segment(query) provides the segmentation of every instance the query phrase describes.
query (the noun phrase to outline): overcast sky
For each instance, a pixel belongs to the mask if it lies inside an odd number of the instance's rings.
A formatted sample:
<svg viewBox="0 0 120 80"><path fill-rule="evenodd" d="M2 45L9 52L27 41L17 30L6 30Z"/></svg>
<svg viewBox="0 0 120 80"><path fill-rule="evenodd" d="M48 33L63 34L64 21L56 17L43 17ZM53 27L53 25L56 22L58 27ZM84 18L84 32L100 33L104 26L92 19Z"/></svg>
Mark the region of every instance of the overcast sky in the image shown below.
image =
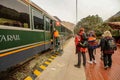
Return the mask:
<svg viewBox="0 0 120 80"><path fill-rule="evenodd" d="M120 12L120 0L77 0L78 2L78 21L83 18L88 16L89 15L95 15L97 14L105 20L107 19L118 12L119 10ZM76 23L76 0L30 0L33 1L35 3L50 14L50 15L55 16L56 16L62 20L67 21L74 23Z"/></svg>

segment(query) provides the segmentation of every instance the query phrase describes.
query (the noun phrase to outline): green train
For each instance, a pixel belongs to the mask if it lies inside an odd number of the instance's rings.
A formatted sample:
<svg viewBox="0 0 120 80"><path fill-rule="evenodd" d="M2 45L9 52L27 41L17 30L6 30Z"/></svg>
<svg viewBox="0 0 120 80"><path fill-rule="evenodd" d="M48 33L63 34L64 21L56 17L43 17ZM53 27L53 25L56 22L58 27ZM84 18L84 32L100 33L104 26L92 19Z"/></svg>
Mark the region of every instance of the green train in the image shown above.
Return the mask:
<svg viewBox="0 0 120 80"><path fill-rule="evenodd" d="M28 0L0 0L0 72L6 70L30 59L37 54L41 52L50 48L52 40L51 40L53 29L56 28L60 33L60 35L63 35L65 39L66 39L73 33L62 24L60 26L56 26L55 24L58 20L54 18L54 17L50 15L45 11L32 2L31 2Z"/></svg>

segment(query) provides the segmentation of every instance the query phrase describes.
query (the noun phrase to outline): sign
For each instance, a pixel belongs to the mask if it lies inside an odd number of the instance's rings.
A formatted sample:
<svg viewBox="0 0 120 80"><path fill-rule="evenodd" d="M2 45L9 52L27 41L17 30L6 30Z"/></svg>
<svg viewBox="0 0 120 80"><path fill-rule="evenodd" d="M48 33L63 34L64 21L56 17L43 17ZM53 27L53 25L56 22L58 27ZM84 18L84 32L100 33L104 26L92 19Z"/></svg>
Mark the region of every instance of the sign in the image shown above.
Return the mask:
<svg viewBox="0 0 120 80"><path fill-rule="evenodd" d="M58 21L56 21L56 26L60 26L60 22Z"/></svg>
<svg viewBox="0 0 120 80"><path fill-rule="evenodd" d="M9 41L13 41L20 40L20 39L19 35L0 35L0 43L4 41L4 42Z"/></svg>

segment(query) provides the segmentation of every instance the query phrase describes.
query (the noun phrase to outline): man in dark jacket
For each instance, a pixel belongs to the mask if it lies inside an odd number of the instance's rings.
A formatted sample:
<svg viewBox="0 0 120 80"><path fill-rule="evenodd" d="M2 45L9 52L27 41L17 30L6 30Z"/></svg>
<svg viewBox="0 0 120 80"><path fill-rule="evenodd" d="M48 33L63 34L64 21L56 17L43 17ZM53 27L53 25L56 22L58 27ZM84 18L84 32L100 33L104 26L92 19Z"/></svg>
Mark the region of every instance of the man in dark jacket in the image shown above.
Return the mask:
<svg viewBox="0 0 120 80"><path fill-rule="evenodd" d="M102 38L101 36L99 47L101 47L101 55L100 59L103 60L103 52L102 48L104 40L104 34L102 34Z"/></svg>
<svg viewBox="0 0 120 80"><path fill-rule="evenodd" d="M74 66L78 68L80 68L81 64L81 54L83 58L83 65L85 68L86 64L86 55L85 54L87 50L87 48L85 47L80 46L79 44L82 43L87 40L87 37L85 31L84 33L84 28L80 28L79 34L77 35L76 35L75 39L76 49L78 56L78 63L75 65Z"/></svg>

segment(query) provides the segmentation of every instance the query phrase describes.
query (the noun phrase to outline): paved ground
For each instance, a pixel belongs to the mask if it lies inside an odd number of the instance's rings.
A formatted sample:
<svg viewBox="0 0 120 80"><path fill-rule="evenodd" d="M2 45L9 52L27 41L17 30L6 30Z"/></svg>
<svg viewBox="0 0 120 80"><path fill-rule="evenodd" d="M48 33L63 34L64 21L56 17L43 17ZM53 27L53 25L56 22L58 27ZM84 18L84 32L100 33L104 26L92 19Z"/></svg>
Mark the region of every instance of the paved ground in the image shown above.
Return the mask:
<svg viewBox="0 0 120 80"><path fill-rule="evenodd" d="M112 67L107 69L108 70L104 70L103 62L104 61L100 60L100 49L97 49L95 57L96 57L97 63L98 64L92 64L92 65L87 63L86 70L85 68L86 72L87 80L120 80L120 47L118 47L117 52L116 50L112 57L113 63ZM87 59L90 59L88 57L88 53L85 55L87 55Z"/></svg>
<svg viewBox="0 0 120 80"><path fill-rule="evenodd" d="M116 52L115 50L115 55L114 53L112 57L113 63L112 67L106 70L104 69L103 62L100 58L100 51L99 47L96 51L95 57L97 62L97 64L89 64L88 62L85 69L83 66L80 68L73 67L75 66L73 65L77 63L77 55L75 55L75 51L74 40L73 37L64 48L64 52L63 55L56 57L55 60L53 60L51 64L48 66L46 70L44 70L40 76L35 79L38 80L120 80L120 45L117 50ZM89 59L88 52L87 54L86 52L87 62Z"/></svg>
<svg viewBox="0 0 120 80"><path fill-rule="evenodd" d="M77 55L75 55L75 51L74 40L73 38L69 40L68 44L66 44L65 48L64 46L64 51L63 55L56 57L52 62L47 68L47 69L43 71L41 75L39 77L38 76L36 80L86 80L86 78L84 69L83 65L81 68L77 68L73 66L77 63Z"/></svg>

